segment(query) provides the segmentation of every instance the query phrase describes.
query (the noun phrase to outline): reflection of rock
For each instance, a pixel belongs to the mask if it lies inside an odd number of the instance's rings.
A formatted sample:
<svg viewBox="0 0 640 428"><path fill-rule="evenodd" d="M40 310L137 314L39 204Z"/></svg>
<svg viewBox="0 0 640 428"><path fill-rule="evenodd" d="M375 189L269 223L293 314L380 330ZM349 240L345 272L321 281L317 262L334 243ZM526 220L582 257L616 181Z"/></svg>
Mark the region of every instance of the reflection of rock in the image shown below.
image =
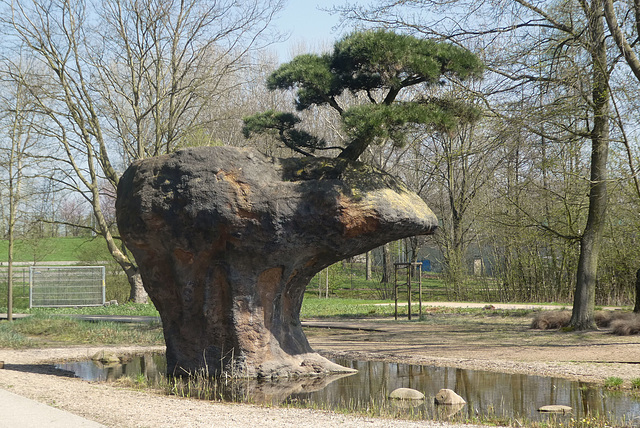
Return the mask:
<svg viewBox="0 0 640 428"><path fill-rule="evenodd" d="M98 352L92 356L92 360L99 362L105 365L116 364L120 364L120 358L114 352L103 350Z"/></svg>
<svg viewBox="0 0 640 428"><path fill-rule="evenodd" d="M451 389L442 389L435 395L435 403L441 405L451 405L466 404L465 400Z"/></svg>
<svg viewBox="0 0 640 428"><path fill-rule="evenodd" d="M243 387L245 396L249 397L251 402L257 404L280 404L293 394L309 393L322 390L331 383L341 378L353 375L353 373L345 373L341 374L336 374L318 377L306 377L295 380L269 381L252 381L248 380L244 382Z"/></svg>
<svg viewBox="0 0 640 428"><path fill-rule="evenodd" d="M453 416L459 412L465 407L465 403L461 403L457 404L441 405L436 406L436 412L439 419L447 419Z"/></svg>
<svg viewBox="0 0 640 428"><path fill-rule="evenodd" d="M222 400L228 402L247 402L260 405L278 405L288 400L292 395L312 393L324 389L331 383L343 377L354 375L351 373L342 373L323 376L308 376L299 378L295 380L287 379L267 380L251 378L226 378L222 376L215 378L196 377L194 382L190 379L173 378L177 391L187 391L190 396L209 399Z"/></svg>
<svg viewBox="0 0 640 428"><path fill-rule="evenodd" d="M441 389L435 396L436 411L440 419L447 419L458 413L465 406L466 402L465 400L451 389Z"/></svg>
<svg viewBox="0 0 640 428"><path fill-rule="evenodd" d="M393 399L404 400L422 400L426 397L422 392L409 388L397 388L389 394L389 398Z"/></svg>
<svg viewBox="0 0 640 428"><path fill-rule="evenodd" d="M405 411L410 409L414 409L419 407L424 406L425 402L424 400L396 400L398 399L389 401L391 407L396 409Z"/></svg>
<svg viewBox="0 0 640 428"><path fill-rule="evenodd" d="M255 151L224 147L208 147L180 151L170 155L142 160L131 165L119 182L116 207L118 224L122 237L138 263L145 288L161 315L167 349L167 373L172 374L224 371L255 377L271 378L348 371L313 352L301 327L299 313L306 286L315 274L335 262L367 251L392 240L435 231L437 219L421 199L389 175L360 164L354 166L337 159L277 159L264 156Z"/></svg>
<svg viewBox="0 0 640 428"><path fill-rule="evenodd" d="M545 405L547 406L543 406L538 409L539 412L548 413L570 413L572 412L572 408L568 406L560 405Z"/></svg>

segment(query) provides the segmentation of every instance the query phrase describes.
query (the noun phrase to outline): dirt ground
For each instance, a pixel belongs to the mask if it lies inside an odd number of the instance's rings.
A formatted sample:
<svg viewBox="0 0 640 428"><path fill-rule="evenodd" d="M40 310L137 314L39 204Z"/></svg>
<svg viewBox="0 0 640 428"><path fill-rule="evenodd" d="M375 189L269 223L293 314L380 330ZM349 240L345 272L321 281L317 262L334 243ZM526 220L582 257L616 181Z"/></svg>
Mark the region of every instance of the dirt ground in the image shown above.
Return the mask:
<svg viewBox="0 0 640 428"><path fill-rule="evenodd" d="M562 333L555 331L535 331L528 328L531 319L527 317L503 317L492 315L442 315L426 316L426 321L416 322L381 320L308 320L303 324L313 349L327 356L338 356L363 360L370 359L561 377L602 383L608 376L622 377L628 387L632 379L640 378L640 336L618 337L603 331L580 333ZM6 367L0 371L0 388L49 404L112 427L244 427L252 425L270 427L299 427L301 422L314 427L334 426L351 427L409 427L442 426L437 424L357 417L320 411L213 403L167 396L147 391L138 391L107 383L86 382L53 372L49 363L57 361L86 359L100 350L109 349L121 354L157 351L162 348L122 347L71 347L22 350L0 349L0 361L4 361Z"/></svg>

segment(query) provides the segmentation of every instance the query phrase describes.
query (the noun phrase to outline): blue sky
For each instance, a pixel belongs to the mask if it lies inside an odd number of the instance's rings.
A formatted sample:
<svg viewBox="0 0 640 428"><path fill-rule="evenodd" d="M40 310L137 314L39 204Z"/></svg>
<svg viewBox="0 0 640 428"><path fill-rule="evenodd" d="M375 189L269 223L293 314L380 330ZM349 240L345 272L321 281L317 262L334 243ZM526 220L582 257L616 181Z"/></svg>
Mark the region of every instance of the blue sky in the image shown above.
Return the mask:
<svg viewBox="0 0 640 428"><path fill-rule="evenodd" d="M331 29L339 22L339 17L317 9L319 7L330 8L335 4L344 3L336 0L288 0L287 4L275 23L279 30L291 34L287 42L274 46L280 61L287 61L291 59L289 50L293 47L297 46L301 43L304 43L308 49L313 50L325 43L331 46L336 39L340 37L343 33L337 32Z"/></svg>

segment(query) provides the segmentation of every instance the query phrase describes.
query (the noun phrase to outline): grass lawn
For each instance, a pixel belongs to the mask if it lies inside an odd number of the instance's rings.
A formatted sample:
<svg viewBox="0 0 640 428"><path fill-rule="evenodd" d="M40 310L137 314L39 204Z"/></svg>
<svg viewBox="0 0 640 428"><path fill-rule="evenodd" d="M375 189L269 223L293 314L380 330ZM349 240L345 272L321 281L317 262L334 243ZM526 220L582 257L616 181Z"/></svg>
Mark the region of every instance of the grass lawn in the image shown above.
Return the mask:
<svg viewBox="0 0 640 428"><path fill-rule="evenodd" d="M104 240L100 237L66 237L64 238L45 238L39 239L17 240L14 245L14 261L19 262L35 262L37 263L51 261L84 261L88 262L110 260L111 257L108 251ZM0 261L7 262L8 240L0 240Z"/></svg>
<svg viewBox="0 0 640 428"><path fill-rule="evenodd" d="M112 322L88 322L61 316L40 313L11 322L4 321L0 322L0 348L28 348L67 345L80 345L84 344L99 345L164 345L164 340L160 323L140 323L132 324Z"/></svg>

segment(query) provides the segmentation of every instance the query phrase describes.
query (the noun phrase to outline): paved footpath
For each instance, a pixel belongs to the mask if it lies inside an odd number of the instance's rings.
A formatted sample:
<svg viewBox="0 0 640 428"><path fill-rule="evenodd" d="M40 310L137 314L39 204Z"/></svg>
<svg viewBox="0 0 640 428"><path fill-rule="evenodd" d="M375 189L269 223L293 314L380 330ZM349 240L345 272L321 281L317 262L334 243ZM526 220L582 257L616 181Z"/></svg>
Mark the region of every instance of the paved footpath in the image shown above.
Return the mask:
<svg viewBox="0 0 640 428"><path fill-rule="evenodd" d="M0 388L0 428L106 428L104 425L94 422L73 414L38 402L12 393Z"/></svg>

